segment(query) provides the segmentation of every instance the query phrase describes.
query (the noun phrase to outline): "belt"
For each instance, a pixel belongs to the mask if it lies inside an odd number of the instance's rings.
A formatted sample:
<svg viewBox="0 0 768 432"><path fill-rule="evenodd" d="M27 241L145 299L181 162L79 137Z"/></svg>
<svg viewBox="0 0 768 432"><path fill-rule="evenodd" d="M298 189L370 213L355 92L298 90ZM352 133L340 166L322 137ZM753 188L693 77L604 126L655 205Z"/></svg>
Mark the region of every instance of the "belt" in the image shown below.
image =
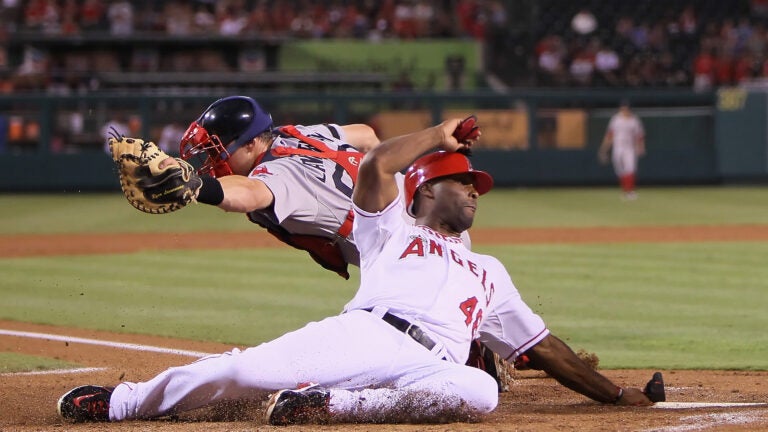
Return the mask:
<svg viewBox="0 0 768 432"><path fill-rule="evenodd" d="M431 351L436 346L436 342L434 341L417 326L402 318L396 316L387 312L381 317L384 321L393 326L393 327L409 336L414 340L426 348ZM363 309L368 312L372 312L373 309Z"/></svg>

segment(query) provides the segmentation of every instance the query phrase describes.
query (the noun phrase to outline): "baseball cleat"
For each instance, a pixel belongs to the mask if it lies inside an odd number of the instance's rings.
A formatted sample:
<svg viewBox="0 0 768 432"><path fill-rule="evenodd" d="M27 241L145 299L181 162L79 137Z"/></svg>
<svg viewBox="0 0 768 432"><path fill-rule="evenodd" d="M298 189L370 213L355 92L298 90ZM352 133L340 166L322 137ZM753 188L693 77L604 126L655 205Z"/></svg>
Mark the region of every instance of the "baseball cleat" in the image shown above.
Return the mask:
<svg viewBox="0 0 768 432"><path fill-rule="evenodd" d="M109 421L109 403L112 392L115 388L89 385L74 388L65 394L58 400L57 407L58 412L63 418L71 420L75 422L105 422Z"/></svg>
<svg viewBox="0 0 768 432"><path fill-rule="evenodd" d="M294 424L319 423L327 423L330 417L328 406L330 398L330 393L326 391L318 389L316 384L295 390L281 390L271 395L267 404L267 408L265 418L268 424L280 426Z"/></svg>
<svg viewBox="0 0 768 432"><path fill-rule="evenodd" d="M655 372L651 380L647 383L643 392L644 392L649 399L653 402L661 402L666 401L664 384L662 374L661 372Z"/></svg>

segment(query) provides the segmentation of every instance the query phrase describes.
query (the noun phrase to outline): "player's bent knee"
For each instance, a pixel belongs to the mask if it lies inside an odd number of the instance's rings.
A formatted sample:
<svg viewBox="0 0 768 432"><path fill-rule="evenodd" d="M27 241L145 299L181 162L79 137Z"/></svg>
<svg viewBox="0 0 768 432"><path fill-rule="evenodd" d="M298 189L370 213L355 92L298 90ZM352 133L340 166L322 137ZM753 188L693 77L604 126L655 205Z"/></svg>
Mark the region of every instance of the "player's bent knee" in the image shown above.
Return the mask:
<svg viewBox="0 0 768 432"><path fill-rule="evenodd" d="M487 373L479 369L467 366L461 384L463 398L472 408L480 413L488 413L494 410L498 404L498 385L493 377Z"/></svg>

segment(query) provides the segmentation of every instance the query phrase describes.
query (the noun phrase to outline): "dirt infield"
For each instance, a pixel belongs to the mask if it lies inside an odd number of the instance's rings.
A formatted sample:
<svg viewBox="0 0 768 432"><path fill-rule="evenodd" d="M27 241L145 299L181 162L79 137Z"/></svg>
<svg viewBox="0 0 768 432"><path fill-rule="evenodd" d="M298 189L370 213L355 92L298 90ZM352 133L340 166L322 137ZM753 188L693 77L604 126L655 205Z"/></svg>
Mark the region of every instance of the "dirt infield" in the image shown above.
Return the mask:
<svg viewBox="0 0 768 432"><path fill-rule="evenodd" d="M209 233L197 232L193 234L175 233L168 234L152 233L124 234L86 234L12 235L0 236L0 257L46 256L72 254L128 253L143 250L186 249L226 249L286 246L264 231L251 230L241 232L225 232ZM729 226L683 226L679 227L663 226L579 228L530 228L472 229L472 241L476 244L576 243L668 242L743 241L768 241L768 225L733 225Z"/></svg>
<svg viewBox="0 0 768 432"><path fill-rule="evenodd" d="M138 381L148 379L167 367L191 362L194 357L179 354L143 351L138 349L73 342L73 338L215 353L232 349L229 345L138 335L132 335L30 324L0 320L0 330L25 333L21 335L0 335L0 351L50 357L97 369L76 373L0 374L0 431L80 430L215 431L265 430L282 429L265 425L261 418L262 410L258 403L238 409L239 417L218 417L218 413L210 410L195 412L180 419L146 422L127 422L118 424L74 425L62 422L54 411L57 398L71 387L87 383L113 385L123 380ZM501 430L534 431L590 430L601 431L731 431L768 430L768 406L670 409L628 408L597 404L564 388L540 372L522 371L516 374L516 381L510 392L501 394L499 408L479 423L455 423L444 425L340 425L286 428L290 430L465 431L494 431ZM243 233L215 234L216 242L196 232L194 236L143 234L66 236L0 236L0 257L128 252L151 249L210 247L219 243L231 247L284 247L267 235L251 231ZM736 226L732 227L667 227L576 229L473 230L472 237L477 244L501 243L578 242L768 241L768 226ZM768 372L664 370L668 400L683 402L768 402ZM602 372L618 383L640 387L651 377L652 370L610 370ZM65 336L64 340L53 336L30 337L34 334Z"/></svg>

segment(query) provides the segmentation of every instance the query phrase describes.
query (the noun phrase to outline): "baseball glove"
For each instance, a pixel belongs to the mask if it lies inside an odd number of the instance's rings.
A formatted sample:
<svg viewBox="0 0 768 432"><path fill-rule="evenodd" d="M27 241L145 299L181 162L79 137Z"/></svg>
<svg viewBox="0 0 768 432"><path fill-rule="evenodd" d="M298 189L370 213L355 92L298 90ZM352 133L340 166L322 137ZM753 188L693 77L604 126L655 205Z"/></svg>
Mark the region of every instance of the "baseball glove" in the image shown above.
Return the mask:
<svg viewBox="0 0 768 432"><path fill-rule="evenodd" d="M480 342L476 340L470 346L469 358L465 364L483 370L495 379L497 383L499 392L508 392L514 381L514 365L504 360L497 354L493 352Z"/></svg>
<svg viewBox="0 0 768 432"><path fill-rule="evenodd" d="M122 190L128 201L137 209L144 212L154 214L162 214L175 211L196 200L196 195L202 185L202 181L190 164L180 158L174 158L178 164L170 164L160 169L160 163L170 157L156 146L153 142L116 135L108 140L113 160L117 167Z"/></svg>

